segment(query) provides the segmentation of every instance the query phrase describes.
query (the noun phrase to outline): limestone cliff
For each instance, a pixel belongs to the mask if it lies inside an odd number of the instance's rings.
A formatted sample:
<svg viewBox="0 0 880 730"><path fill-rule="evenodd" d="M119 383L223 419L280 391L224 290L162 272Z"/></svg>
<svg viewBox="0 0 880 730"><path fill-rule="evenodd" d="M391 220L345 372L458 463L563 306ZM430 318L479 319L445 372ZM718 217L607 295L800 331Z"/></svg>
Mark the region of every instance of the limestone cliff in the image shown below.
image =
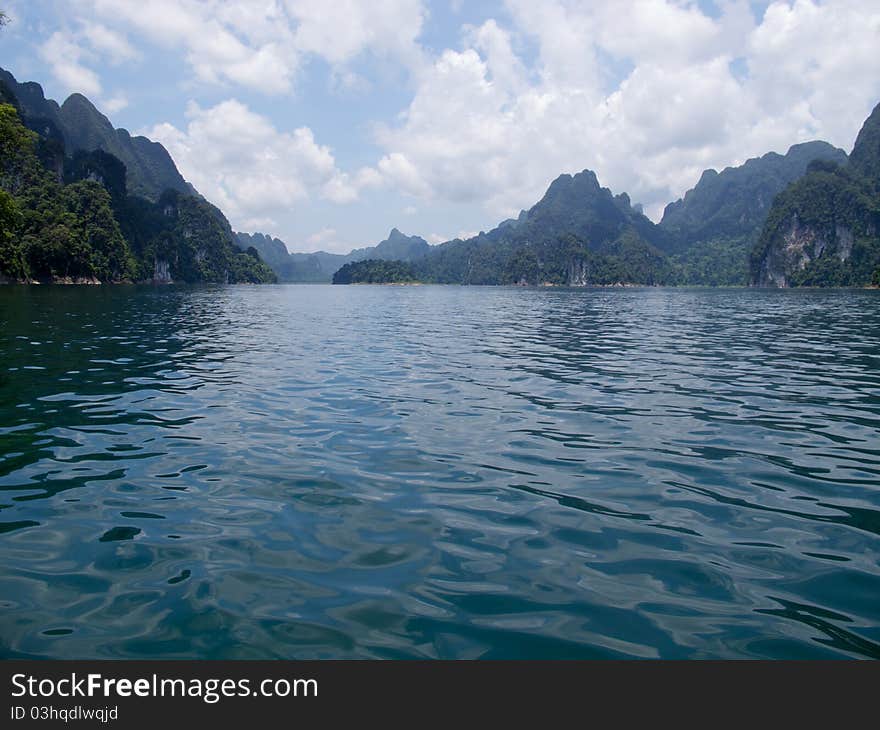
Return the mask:
<svg viewBox="0 0 880 730"><path fill-rule="evenodd" d="M750 255L752 284L764 287L817 286L867 286L880 267L880 168L875 160L880 159L880 104L863 125L847 165L818 160L810 164L806 175L792 184L776 197L758 242Z"/></svg>

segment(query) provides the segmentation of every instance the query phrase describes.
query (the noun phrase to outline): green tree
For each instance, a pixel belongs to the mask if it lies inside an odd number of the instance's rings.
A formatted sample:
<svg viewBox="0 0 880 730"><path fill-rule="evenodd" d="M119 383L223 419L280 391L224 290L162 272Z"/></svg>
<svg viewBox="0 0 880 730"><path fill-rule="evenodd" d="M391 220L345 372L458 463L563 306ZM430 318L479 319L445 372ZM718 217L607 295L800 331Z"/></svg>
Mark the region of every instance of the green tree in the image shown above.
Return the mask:
<svg viewBox="0 0 880 730"><path fill-rule="evenodd" d="M78 267L77 275L94 277L104 281L119 281L130 278L134 273L135 263L112 210L110 194L103 186L94 181L81 181L62 187L62 199L67 210L75 216L73 234L77 243L76 250L81 252L85 260Z"/></svg>
<svg viewBox="0 0 880 730"><path fill-rule="evenodd" d="M13 278L20 279L26 278L28 274L28 268L20 247L16 243L16 233L21 223L21 213L13 197L4 190L0 190L0 273L4 273Z"/></svg>
<svg viewBox="0 0 880 730"><path fill-rule="evenodd" d="M360 284L415 283L417 279L412 267L408 262L393 260L366 259L360 261L347 263L334 274L332 284Z"/></svg>

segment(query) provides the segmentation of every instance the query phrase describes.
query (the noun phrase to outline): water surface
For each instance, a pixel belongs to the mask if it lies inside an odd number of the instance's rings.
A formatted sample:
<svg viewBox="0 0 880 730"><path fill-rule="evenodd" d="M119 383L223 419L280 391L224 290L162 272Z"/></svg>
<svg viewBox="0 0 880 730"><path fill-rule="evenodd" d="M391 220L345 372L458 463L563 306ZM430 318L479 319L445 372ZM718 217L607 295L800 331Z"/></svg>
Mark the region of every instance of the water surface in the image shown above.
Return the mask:
<svg viewBox="0 0 880 730"><path fill-rule="evenodd" d="M880 658L880 293L874 291L626 290L547 290L507 288L274 286L189 288L89 287L0 287L0 651L4 657L99 658Z"/></svg>

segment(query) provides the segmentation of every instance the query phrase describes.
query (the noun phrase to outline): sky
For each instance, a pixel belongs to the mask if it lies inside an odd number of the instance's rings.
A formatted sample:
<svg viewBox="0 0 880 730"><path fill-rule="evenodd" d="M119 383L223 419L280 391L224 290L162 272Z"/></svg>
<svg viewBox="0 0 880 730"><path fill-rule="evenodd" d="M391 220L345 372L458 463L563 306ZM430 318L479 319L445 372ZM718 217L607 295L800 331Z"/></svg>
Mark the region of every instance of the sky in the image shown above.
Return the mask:
<svg viewBox="0 0 880 730"><path fill-rule="evenodd" d="M682 196L708 167L719 169L811 139L824 139L850 152L859 127L880 98L880 0L592 0L512 0L492 2L449 0L0 0L12 21L0 34L0 64L22 81L35 80L59 103L72 92L84 93L116 125L160 142L169 150L184 177L226 214L235 230L276 235L293 251L343 251L380 242L393 226L434 243L487 230L535 203L556 176L591 168L614 193L626 192L658 221L666 204Z"/></svg>

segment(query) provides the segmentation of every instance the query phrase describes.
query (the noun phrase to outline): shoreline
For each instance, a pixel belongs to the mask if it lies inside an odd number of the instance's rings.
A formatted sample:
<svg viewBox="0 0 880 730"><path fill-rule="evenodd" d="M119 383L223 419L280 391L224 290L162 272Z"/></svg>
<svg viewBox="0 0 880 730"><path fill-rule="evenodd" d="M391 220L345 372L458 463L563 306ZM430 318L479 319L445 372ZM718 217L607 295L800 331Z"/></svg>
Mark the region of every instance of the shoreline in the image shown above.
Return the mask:
<svg viewBox="0 0 880 730"><path fill-rule="evenodd" d="M334 284L330 281L324 282L297 281L265 283L243 282L226 283L222 282L187 282L167 280L143 280L101 281L92 277L63 277L51 280L23 280L11 279L0 274L0 286L16 287L121 286L238 286L242 285L253 286L377 286L418 287L422 286L503 288L520 289L551 289L574 290L607 289L682 289L792 291L804 290L819 291L845 290L849 291L880 290L880 286L872 284L860 286L830 286L762 287L747 285L664 284L617 283L611 284L566 285L545 283L532 285L514 284L475 284L420 282L354 282L346 284Z"/></svg>

